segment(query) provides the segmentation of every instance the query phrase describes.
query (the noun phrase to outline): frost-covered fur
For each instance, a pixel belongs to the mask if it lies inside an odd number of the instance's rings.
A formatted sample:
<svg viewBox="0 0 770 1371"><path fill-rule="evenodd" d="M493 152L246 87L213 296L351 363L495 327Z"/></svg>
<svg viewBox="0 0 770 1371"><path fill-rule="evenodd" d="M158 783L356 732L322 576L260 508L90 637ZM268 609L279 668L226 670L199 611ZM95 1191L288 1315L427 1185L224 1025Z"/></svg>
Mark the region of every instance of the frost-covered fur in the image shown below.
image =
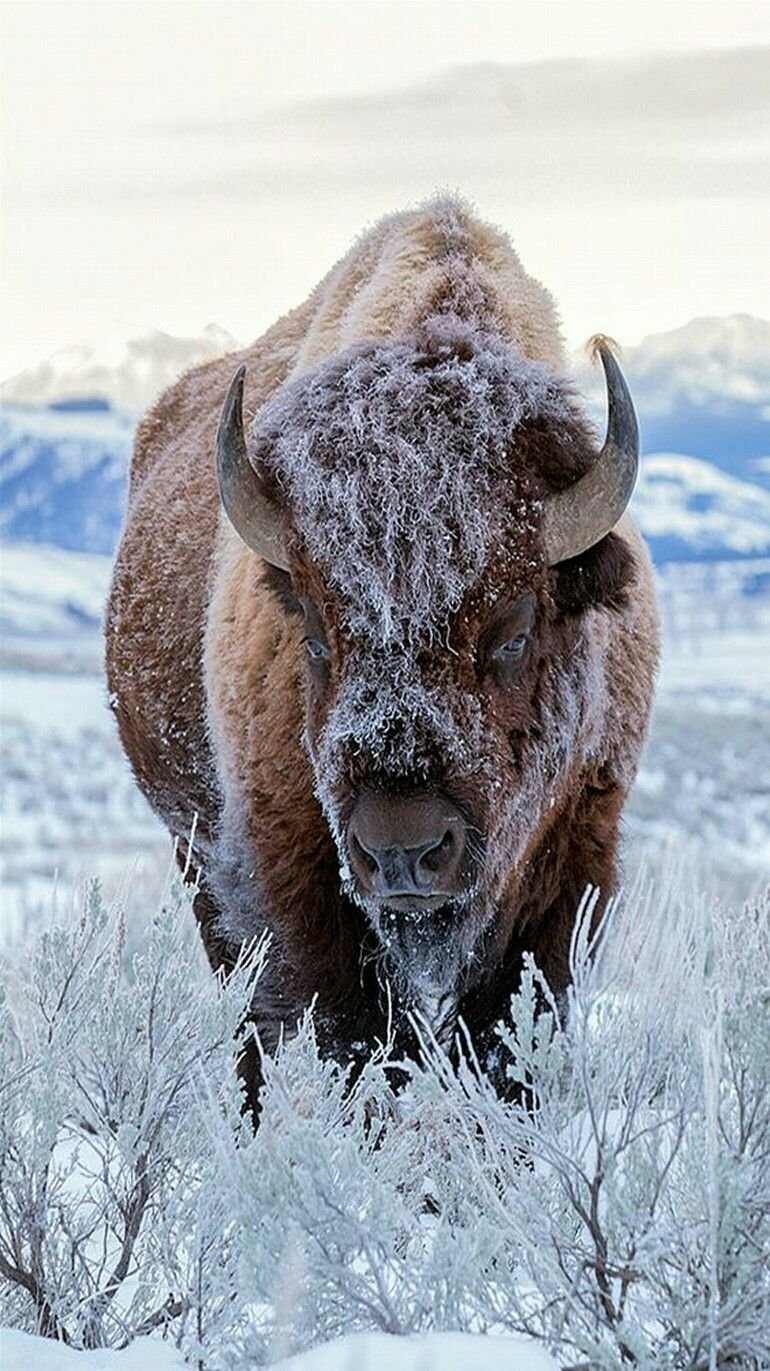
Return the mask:
<svg viewBox="0 0 770 1371"><path fill-rule="evenodd" d="M460 201L443 199L383 221L361 239L305 303L250 349L192 372L160 400L138 431L127 525L118 557L108 619L108 667L121 735L143 789L174 833L185 832L196 810L203 888L196 905L212 960L228 959L227 944L269 927L274 935L272 963L255 1012L272 1033L315 995L333 1049L350 1053L381 1036L389 1010L387 981L405 1007L441 1005L442 1022L460 1012L483 1037L517 982L523 950L534 949L555 987L566 985L570 929L586 882L612 888L619 817L645 735L658 650L650 566L640 539L628 520L589 554L552 571L545 566L540 536L543 497L575 480L593 462L597 443L563 377L563 355L554 306L546 291L526 275L506 238L478 222ZM356 895L347 862L345 823L360 789L433 789L452 797L470 821L472 869L463 895L432 919L391 922L385 912ZM239 360L246 363L250 456L270 493L285 506L290 529L292 577L269 576L219 513L212 458L217 418L228 382ZM504 690L479 663L485 632L501 605L533 595L538 615L526 667L514 689ZM321 685L307 674L302 611L316 616L331 651L330 678Z"/></svg>
<svg viewBox="0 0 770 1371"><path fill-rule="evenodd" d="M449 313L430 316L421 327L393 342L360 345L280 388L256 416L252 430L254 462L268 467L277 477L306 552L338 594L346 626L354 637L395 649L429 641L444 628L470 588L484 576L493 550L501 545L511 516L531 522L534 512L512 458L517 429L536 420L563 426L573 418L565 390L545 364L529 362L501 338Z"/></svg>

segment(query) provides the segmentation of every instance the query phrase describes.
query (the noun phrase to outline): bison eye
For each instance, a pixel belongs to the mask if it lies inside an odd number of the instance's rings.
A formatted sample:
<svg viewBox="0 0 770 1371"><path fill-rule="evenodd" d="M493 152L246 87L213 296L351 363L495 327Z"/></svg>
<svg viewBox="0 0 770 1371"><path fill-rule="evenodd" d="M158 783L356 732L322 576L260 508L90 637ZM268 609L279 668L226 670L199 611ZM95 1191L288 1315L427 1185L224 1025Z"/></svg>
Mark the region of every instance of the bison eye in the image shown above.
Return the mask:
<svg viewBox="0 0 770 1371"><path fill-rule="evenodd" d="M528 634L522 633L503 643L495 651L494 656L499 660L507 662L521 658L526 648L528 640Z"/></svg>
<svg viewBox="0 0 770 1371"><path fill-rule="evenodd" d="M328 661L330 656L328 647L318 639L306 638L304 641L307 653L311 660L315 662L324 662Z"/></svg>

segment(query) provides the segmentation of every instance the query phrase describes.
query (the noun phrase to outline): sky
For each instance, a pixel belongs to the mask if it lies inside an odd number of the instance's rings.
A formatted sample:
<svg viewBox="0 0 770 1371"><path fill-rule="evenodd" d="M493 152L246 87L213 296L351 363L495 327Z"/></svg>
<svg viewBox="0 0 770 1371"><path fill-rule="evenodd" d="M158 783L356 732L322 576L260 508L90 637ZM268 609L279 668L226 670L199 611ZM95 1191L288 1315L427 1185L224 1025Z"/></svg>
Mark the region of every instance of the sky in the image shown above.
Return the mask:
<svg viewBox="0 0 770 1371"><path fill-rule="evenodd" d="M546 283L557 299L570 345L602 330L628 344L706 314L770 313L770 5L763 3L508 0L363 0L114 1L43 3L7 0L2 9L2 197L0 374L6 375L71 341L105 341L151 328L195 334L212 321L245 342L302 299L363 229L382 214L422 200L438 189L457 189L509 233L527 269Z"/></svg>

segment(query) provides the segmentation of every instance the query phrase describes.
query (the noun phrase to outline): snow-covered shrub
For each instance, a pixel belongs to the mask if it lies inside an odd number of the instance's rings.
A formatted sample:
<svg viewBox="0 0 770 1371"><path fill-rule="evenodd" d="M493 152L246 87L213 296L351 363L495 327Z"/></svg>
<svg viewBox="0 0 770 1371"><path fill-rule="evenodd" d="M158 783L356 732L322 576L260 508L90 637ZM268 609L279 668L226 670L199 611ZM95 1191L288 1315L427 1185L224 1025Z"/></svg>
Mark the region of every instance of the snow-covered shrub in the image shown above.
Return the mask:
<svg viewBox="0 0 770 1371"><path fill-rule="evenodd" d="M195 1302L211 1252L202 1218L211 1162L199 1116L200 1083L205 1080L210 1105L224 1112L236 1137L241 1122L234 1066L235 1039L263 953L255 948L226 984L205 967L187 898L177 883L149 927L140 953L126 958L120 909L105 911L97 884L85 890L79 917L66 926L51 926L8 977L14 1003L2 1003L2 1089L0 1095L0 1276L3 1280L2 1320L86 1347L118 1345L187 1314Z"/></svg>
<svg viewBox="0 0 770 1371"><path fill-rule="evenodd" d="M770 910L766 904L728 913L706 908L672 872L663 886L638 883L616 907L597 948L588 947L590 900L583 907L573 947L574 986L567 1006L555 1004L536 966L528 964L500 1033L498 1051L521 1095L519 1103L499 1101L463 1034L451 1062L422 1027L423 1057L418 1064L397 1063L387 1042L357 1076L318 1056L311 1014L265 1063L261 1127L255 1136L240 1114L234 1035L253 986L254 961L223 987L199 963L184 931L188 910L168 909L155 920L129 978L120 973L120 922L106 919L93 895L77 928L47 934L32 961L27 1009L7 1018L6 1105L3 1110L0 1251L8 1292L3 1317L84 1343L119 1343L141 1330L169 1328L198 1367L239 1371L342 1334L370 1329L401 1333L441 1329L528 1333L552 1349L564 1366L591 1368L757 1368L770 1364Z"/></svg>
<svg viewBox="0 0 770 1371"><path fill-rule="evenodd" d="M242 1346L244 1366L349 1330L374 1327L403 1332L434 1328L526 1332L552 1347L567 1364L593 1368L761 1366L770 1358L770 935L767 906L729 915L706 911L672 882L665 893L639 884L617 908L592 958L587 942L590 902L582 912L573 949L574 985L566 1018L533 963L528 965L500 1035L500 1051L523 1095L520 1105L499 1102L465 1041L458 1070L424 1034L425 1062L410 1071L407 1089L396 1095L388 1084L393 1067L385 1051L353 1085L339 1069L318 1062L310 1021L267 1067L263 1127L254 1140L237 1150L220 1131L221 1161L241 1238L237 1333L217 1366L233 1365L234 1346Z"/></svg>
<svg viewBox="0 0 770 1371"><path fill-rule="evenodd" d="M529 967L501 1035L513 1075L529 1096L528 1110L500 1106L470 1064L450 1083L462 1139L454 1163L463 1165L469 1185L469 1156L474 1155L480 1209L496 1216L509 1241L514 1276L501 1284L492 1272L479 1289L479 1310L487 1317L496 1306L501 1324L539 1336L571 1363L591 1368L650 1367L661 1368L760 1367L770 1363L770 905L747 907L739 915L707 914L696 903L638 888L618 910L592 963L586 955L584 920L578 931L568 1023L560 1027L555 1006L539 1017L534 1010L549 994L534 965Z"/></svg>

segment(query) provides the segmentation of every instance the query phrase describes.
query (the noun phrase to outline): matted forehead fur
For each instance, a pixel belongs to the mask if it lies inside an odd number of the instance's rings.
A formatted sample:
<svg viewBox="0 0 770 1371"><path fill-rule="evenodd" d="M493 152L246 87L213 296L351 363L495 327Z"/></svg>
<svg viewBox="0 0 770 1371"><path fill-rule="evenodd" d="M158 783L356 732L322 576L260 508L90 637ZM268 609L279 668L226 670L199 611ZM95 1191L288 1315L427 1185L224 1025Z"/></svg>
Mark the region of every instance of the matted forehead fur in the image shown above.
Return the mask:
<svg viewBox="0 0 770 1371"><path fill-rule="evenodd" d="M250 456L289 510L292 527L304 552L326 581L347 629L357 639L393 647L423 644L440 635L470 589L484 576L495 553L533 557L532 546L542 513L541 494L554 485L553 473L528 467L528 447L516 437L534 426L554 433L557 487L575 478L588 460L589 442L569 389L545 365L524 359L511 345L452 316L434 316L403 340L359 346L285 385L257 414L252 428Z"/></svg>

